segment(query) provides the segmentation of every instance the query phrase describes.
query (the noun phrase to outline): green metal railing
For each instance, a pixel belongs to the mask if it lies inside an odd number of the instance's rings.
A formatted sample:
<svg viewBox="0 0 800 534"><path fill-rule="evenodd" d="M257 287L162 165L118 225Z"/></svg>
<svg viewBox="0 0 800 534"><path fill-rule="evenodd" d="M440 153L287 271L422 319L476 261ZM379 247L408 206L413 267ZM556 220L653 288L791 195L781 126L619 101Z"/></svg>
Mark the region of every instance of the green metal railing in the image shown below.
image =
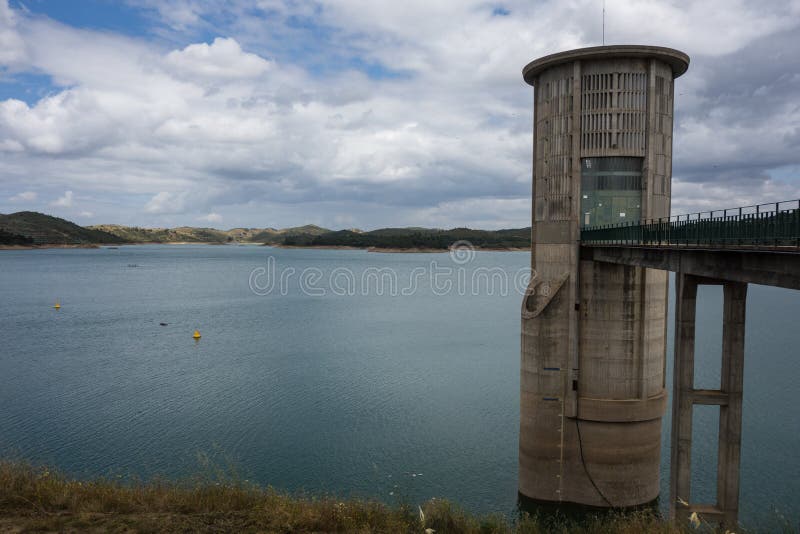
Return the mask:
<svg viewBox="0 0 800 534"><path fill-rule="evenodd" d="M688 246L786 248L800 249L800 199L723 210L674 216L665 218L607 225L586 227L581 230L581 241L586 244L654 246L684 245Z"/></svg>

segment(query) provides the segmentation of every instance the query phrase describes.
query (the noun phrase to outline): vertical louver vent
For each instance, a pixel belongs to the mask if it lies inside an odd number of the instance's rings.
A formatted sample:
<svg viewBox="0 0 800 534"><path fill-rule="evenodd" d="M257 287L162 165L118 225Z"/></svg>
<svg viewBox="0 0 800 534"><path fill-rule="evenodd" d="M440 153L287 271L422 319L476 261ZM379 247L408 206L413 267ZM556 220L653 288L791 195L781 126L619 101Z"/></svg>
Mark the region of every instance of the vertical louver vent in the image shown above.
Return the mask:
<svg viewBox="0 0 800 534"><path fill-rule="evenodd" d="M587 74L582 76L581 123L581 144L583 155L606 155L621 151L630 154L643 155L645 149L647 73L615 73Z"/></svg>

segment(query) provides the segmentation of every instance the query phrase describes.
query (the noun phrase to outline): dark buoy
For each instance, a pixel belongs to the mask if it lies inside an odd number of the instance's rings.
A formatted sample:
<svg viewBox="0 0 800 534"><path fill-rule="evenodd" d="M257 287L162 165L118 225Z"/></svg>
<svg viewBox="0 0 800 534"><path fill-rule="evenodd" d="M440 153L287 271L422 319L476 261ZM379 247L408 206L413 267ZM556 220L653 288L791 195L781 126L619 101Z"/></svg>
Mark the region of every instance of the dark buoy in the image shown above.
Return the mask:
<svg viewBox="0 0 800 534"><path fill-rule="evenodd" d="M168 324L169 323L162 322L158 323L161 325L159 326L167 326Z"/></svg>

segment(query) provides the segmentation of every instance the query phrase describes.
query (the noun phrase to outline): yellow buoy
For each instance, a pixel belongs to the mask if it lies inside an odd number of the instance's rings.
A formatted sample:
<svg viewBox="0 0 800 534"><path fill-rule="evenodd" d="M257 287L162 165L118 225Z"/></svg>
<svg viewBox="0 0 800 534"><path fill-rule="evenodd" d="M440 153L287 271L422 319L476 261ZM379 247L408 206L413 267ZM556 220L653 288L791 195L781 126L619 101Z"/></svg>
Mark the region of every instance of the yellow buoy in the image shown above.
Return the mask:
<svg viewBox="0 0 800 534"><path fill-rule="evenodd" d="M193 336L194 339L199 339L201 338L201 334L200 334L199 330L195 330Z"/></svg>
<svg viewBox="0 0 800 534"><path fill-rule="evenodd" d="M58 302L60 301L56 301L54 306L53 307L53 308L58 309L62 308L61 307L60 303Z"/></svg>

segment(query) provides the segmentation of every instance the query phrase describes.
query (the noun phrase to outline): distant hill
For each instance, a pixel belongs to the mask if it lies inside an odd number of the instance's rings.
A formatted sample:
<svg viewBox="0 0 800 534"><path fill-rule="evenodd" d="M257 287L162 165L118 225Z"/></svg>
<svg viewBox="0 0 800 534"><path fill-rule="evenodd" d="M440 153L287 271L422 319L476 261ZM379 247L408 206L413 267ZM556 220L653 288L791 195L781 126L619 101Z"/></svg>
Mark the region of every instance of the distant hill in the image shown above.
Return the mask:
<svg viewBox="0 0 800 534"><path fill-rule="evenodd" d="M103 231L81 227L67 220L36 212L25 211L0 216L0 229L7 233L27 238L35 244L106 244L119 243L125 241L117 236Z"/></svg>
<svg viewBox="0 0 800 534"><path fill-rule="evenodd" d="M226 232L210 228L179 227L175 228L154 228L132 227L108 224L90 226L89 229L109 233L128 243L158 243L181 242L214 243L222 243L233 241Z"/></svg>
<svg viewBox="0 0 800 534"><path fill-rule="evenodd" d="M168 243L182 242L215 243L238 242L278 244L282 243L285 237L290 236L303 235L316 236L331 232L331 230L312 225L282 229L266 228L236 228L229 230L219 230L211 228L180 227L174 228L153 228L131 227L119 225L108 224L91 226L89 228L106 232L114 235L127 242L134 243Z"/></svg>
<svg viewBox="0 0 800 534"><path fill-rule="evenodd" d="M309 225L282 229L268 228L236 228L228 230L209 228L180 227L172 228L145 228L110 224L82 227L63 219L35 212L20 212L7 215L0 215L0 245L59 244L181 243L255 243L303 247L310 246L341 246L363 248L402 249L434 249L445 250L458 241L468 241L477 248L512 249L530 247L530 228L490 231L465 228L441 229L429 229L417 227L403 228L385 228L369 231L362 231L357 229L334 231L314 225Z"/></svg>
<svg viewBox="0 0 800 534"><path fill-rule="evenodd" d="M516 249L530 247L531 228L527 228L491 231L465 228L456 228L447 230L418 228L386 228L365 232L357 232L346 230L330 232L318 235L303 235L287 236L282 243L288 246L346 246L364 248L408 249L447 249L456 241L467 241L476 248Z"/></svg>
<svg viewBox="0 0 800 534"><path fill-rule="evenodd" d="M255 242L271 244L282 244L287 237L303 235L317 236L332 232L331 230L314 225L307 225L282 229L267 228L261 229L248 229L251 231L242 238L237 238L238 241L249 242ZM236 230L230 230L230 234Z"/></svg>
<svg viewBox="0 0 800 534"><path fill-rule="evenodd" d="M21 235L8 232L4 230L0 229L0 245L20 245L27 246L35 244L32 238Z"/></svg>

